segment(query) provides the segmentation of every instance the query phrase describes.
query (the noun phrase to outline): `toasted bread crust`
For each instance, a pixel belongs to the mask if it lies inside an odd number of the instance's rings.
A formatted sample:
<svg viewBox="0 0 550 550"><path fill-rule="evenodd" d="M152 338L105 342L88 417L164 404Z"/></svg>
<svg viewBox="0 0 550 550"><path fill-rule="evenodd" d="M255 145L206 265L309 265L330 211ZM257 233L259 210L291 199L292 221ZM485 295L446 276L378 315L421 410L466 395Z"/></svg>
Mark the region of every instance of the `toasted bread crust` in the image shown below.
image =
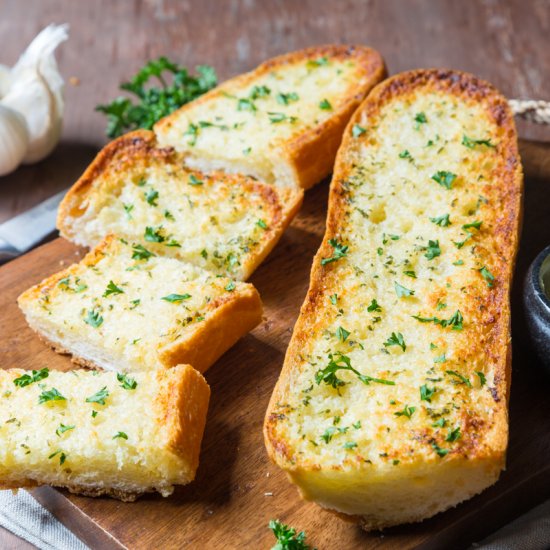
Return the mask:
<svg viewBox="0 0 550 550"><path fill-rule="evenodd" d="M215 361L241 338L261 322L263 309L259 294L253 286L249 284L242 290L235 290L222 297L212 300L208 305L208 318L196 327L195 331L182 341L177 341L159 348L159 364L167 369L182 364L191 364L201 373L206 371ZM80 265L95 266L103 257L117 236L109 234L103 242L86 254L79 264L75 264L64 270L52 275L37 285L32 287L20 295L18 303L22 310L26 312L26 306L35 302L56 288L60 280L77 272ZM88 368L101 369L92 359L83 357L69 349L61 342L54 341L47 335L41 332L38 327L31 325L42 340L60 354L71 354L74 363Z"/></svg>
<svg viewBox="0 0 550 550"><path fill-rule="evenodd" d="M160 161L177 169L183 164L182 156L170 147L159 148L154 132L138 129L112 141L103 148L78 180L69 190L59 206L57 220L57 226L62 236L81 245L86 237L76 234L72 222L83 215L86 209L88 199L98 179L104 175L123 173L138 166L145 167L152 162ZM274 187L243 176L227 174L218 171L208 175L212 180L240 186L247 194L260 196L271 221L263 232L260 246L251 254L244 258L242 263L243 281L249 277L271 251L300 208L303 200L303 192L289 189L278 190ZM205 178L197 171L189 170L200 180ZM88 247L98 243L84 242Z"/></svg>
<svg viewBox="0 0 550 550"><path fill-rule="evenodd" d="M259 294L254 287L249 287L246 292L242 292L237 301L231 297L211 304L214 312L204 324L185 342L173 344L160 350L159 357L162 363L166 365L173 365L183 363L190 363L200 372L204 372L245 334L249 332L262 321L262 306Z"/></svg>
<svg viewBox="0 0 550 550"><path fill-rule="evenodd" d="M189 365L181 364L167 371L160 371L156 374L160 382L159 390L154 402L156 423L164 429L167 437L166 446L174 456L179 457L186 466L186 471L181 473L187 483L193 480L199 461L200 448L205 425L210 395L210 389L204 377ZM130 489L120 486L111 486L101 483L84 485L68 478L53 485L64 488L72 493L95 497L105 495L127 502L132 502L145 493L155 492L155 487L144 486L142 490ZM39 479L22 478L15 483L0 479L0 489L33 488L45 484ZM170 487L163 487L164 495L171 492ZM24 374L23 370L12 370L11 373Z"/></svg>
<svg viewBox="0 0 550 550"><path fill-rule="evenodd" d="M320 259L330 257L333 250L328 240L339 238L347 206L345 184L350 171L350 151L355 151L361 139L369 140L368 131L364 136L352 137L352 128L357 124L367 129L377 121L381 107L395 99L435 90L449 94L467 103L481 104L499 131L498 153L504 160L499 170L493 172L492 178L500 184L492 186L489 200L502 206L498 212L493 212L492 231L500 259L493 273L497 286L478 307L480 311L487 311L486 316L480 315L478 323L493 323L490 338L476 345L482 346L495 365L495 377L492 392L494 403L494 428L490 440L484 440L480 433L487 435L489 427L476 423L476 417L464 419L466 426L472 426L472 436L467 432L459 442L457 452L446 459L477 465L478 471L486 471L486 486L495 482L504 464L508 435L507 407L511 377L511 349L509 296L515 260L518 248L522 208L522 172L513 117L507 102L491 85L469 74L457 71L432 69L412 71L396 75L375 87L349 122L337 158L331 185L325 236L313 262L309 289L294 330L279 381L272 395L265 418L264 435L267 451L271 460L285 470L293 481L304 489L322 467L294 454L291 444L278 434L277 403L285 402L284 381L291 379L293 370L300 361L300 355L311 334L319 327L319 311L330 293L338 289L333 263L322 267ZM361 517L364 529L379 529L396 524L380 516ZM403 522L416 522L428 517L424 511L418 511L413 508ZM430 511L430 516L457 503L440 502L440 508ZM311 491L303 490L303 496L311 499ZM342 467L332 465L332 470L336 472ZM463 499L474 495L463 494ZM471 337L481 336L481 331Z"/></svg>
<svg viewBox="0 0 550 550"><path fill-rule="evenodd" d="M323 57L339 60L354 60L359 66L358 72L365 76L365 81L356 87L330 118L286 143L282 150L291 168L298 187L308 189L320 181L332 171L335 157L342 138L342 133L352 114L374 85L383 80L387 74L383 59L377 51L361 45L327 45L313 47L277 56L261 64L254 70L231 79L197 99L157 122L153 130L158 133L171 126L179 113L190 111L197 105L207 102L223 93L224 88L229 85L245 88L253 83L259 77L287 65L291 65Z"/></svg>

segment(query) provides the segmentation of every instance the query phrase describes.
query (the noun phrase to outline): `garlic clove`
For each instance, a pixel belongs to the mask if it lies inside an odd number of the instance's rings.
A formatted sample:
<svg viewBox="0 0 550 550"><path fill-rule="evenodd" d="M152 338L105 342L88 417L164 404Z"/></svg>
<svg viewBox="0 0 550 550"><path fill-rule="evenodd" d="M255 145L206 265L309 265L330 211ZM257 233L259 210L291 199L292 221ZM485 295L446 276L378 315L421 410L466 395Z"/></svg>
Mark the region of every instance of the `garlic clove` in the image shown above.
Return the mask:
<svg viewBox="0 0 550 550"><path fill-rule="evenodd" d="M25 117L29 134L29 142L27 152L23 159L26 164L36 162L47 156L53 149L58 141L61 129L61 124L57 116L55 100L40 72L34 68L28 68L18 74L17 79L13 82L9 92L0 103L15 110Z"/></svg>
<svg viewBox="0 0 550 550"><path fill-rule="evenodd" d="M0 176L6 175L16 169L26 154L29 137L26 123L24 117L16 111L10 108L0 104Z"/></svg>
<svg viewBox="0 0 550 550"><path fill-rule="evenodd" d="M10 67L0 64L0 98L2 98L8 91L11 84L11 71Z"/></svg>
<svg viewBox="0 0 550 550"><path fill-rule="evenodd" d="M33 40L21 56L12 70L12 82L16 81L28 68L33 68L38 70L46 82L55 99L57 114L62 119L64 109L63 96L64 82L57 65L54 53L56 49L60 44L68 39L68 30L69 28L67 24L57 25L51 24L42 30Z"/></svg>

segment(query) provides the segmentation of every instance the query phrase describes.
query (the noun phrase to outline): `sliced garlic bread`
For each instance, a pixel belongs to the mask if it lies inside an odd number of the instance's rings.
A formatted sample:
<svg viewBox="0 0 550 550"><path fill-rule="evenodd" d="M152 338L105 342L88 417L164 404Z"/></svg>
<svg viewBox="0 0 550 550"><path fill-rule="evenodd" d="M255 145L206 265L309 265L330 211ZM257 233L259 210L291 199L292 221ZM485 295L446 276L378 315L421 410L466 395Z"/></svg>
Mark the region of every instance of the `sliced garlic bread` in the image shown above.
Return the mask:
<svg viewBox="0 0 550 550"><path fill-rule="evenodd" d="M298 486L303 496L337 512L360 517L367 530L425 519L468 498L494 483L504 466L508 432L507 415L511 362L509 292L518 242L522 189L522 176L513 117L505 99L493 87L471 75L454 71L420 70L397 75L374 88L348 125L337 159L331 187L326 235L313 263L310 288L293 333L284 366L267 411L264 432L269 455Z"/></svg>
<svg viewBox="0 0 550 550"><path fill-rule="evenodd" d="M278 190L271 186L244 177L217 173L207 175L185 168L181 156L171 148L158 148L153 132L140 131L127 134L107 145L65 197L59 208L58 225L62 236L77 244L90 247L97 245L105 236L111 233L148 247L153 252L187 261L218 274L226 275L242 280L247 278L261 262L273 247L301 204L302 191Z"/></svg>
<svg viewBox="0 0 550 550"><path fill-rule="evenodd" d="M75 362L81 365L130 372L170 367L187 362L203 373L232 345L261 321L262 307L258 293L252 285L219 276L175 259L157 256L148 248L110 236L106 240L84 257L82 261L50 277L22 294L17 300L30 326L47 342L60 352L72 354Z"/></svg>
<svg viewBox="0 0 550 550"><path fill-rule="evenodd" d="M161 146L171 146L184 153L188 166L207 172L220 169L228 172L246 174L273 185L307 188L318 182L332 171L335 156L346 124L354 111L371 88L385 77L384 62L377 52L365 46L317 46L283 55L264 62L253 71L230 79L218 87L159 121L154 128Z"/></svg>
<svg viewBox="0 0 550 550"><path fill-rule="evenodd" d="M175 484L187 484L194 479L199 460L200 446L206 419L210 390L202 375L186 364L172 369L138 373L130 376L106 372L79 370L64 372L43 369L36 371L0 370L0 488L7 489L45 485L64 487L73 492L94 496L105 494L127 501L132 501L143 492L158 491L165 497L171 494Z"/></svg>

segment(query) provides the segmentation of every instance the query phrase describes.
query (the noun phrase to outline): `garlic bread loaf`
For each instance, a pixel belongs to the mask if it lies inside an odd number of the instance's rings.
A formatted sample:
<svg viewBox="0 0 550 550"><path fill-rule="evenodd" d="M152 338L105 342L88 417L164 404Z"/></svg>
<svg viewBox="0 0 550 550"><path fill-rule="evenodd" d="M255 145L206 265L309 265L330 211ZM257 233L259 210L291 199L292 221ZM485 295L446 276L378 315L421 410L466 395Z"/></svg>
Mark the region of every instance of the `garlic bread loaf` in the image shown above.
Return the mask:
<svg viewBox="0 0 550 550"><path fill-rule="evenodd" d="M20 369L0 370L0 488L7 489L48 485L66 488L73 492L91 496L108 495L128 502L145 492L157 491L166 497L172 493L175 485L186 484L194 479L207 412L210 390L202 375L186 364L171 369L137 373L131 377L115 373L80 370L66 372L42 370L24 371Z"/></svg>
<svg viewBox="0 0 550 550"><path fill-rule="evenodd" d="M441 70L419 70L396 75L375 88L354 115L345 132L332 179L326 234L312 266L310 287L288 349L282 373L271 398L264 425L265 442L271 459L287 472L304 497L337 512L360 517L366 530L422 520L453 506L495 483L504 466L508 435L507 404L509 395L511 350L509 292L517 249L522 197L522 175L513 117L506 100L491 85L467 73Z"/></svg>
<svg viewBox="0 0 550 550"><path fill-rule="evenodd" d="M261 321L262 307L258 293L252 285L219 276L173 258L157 256L148 248L110 235L78 263L50 277L22 294L17 300L30 326L48 343L61 353L70 353L77 364L111 370L130 372L172 367L187 362L203 373L231 346Z"/></svg>
<svg viewBox="0 0 550 550"><path fill-rule="evenodd" d="M243 280L249 276L271 250L299 208L303 194L301 190L280 189L240 176L217 173L207 175L185 168L181 155L172 148L158 148L153 132L137 131L125 135L109 143L99 154L77 183L70 189L60 206L58 214L58 227L62 236L77 244L90 247L97 245L105 236L112 233L147 247L156 254L168 256L190 262L215 273Z"/></svg>
<svg viewBox="0 0 550 550"><path fill-rule="evenodd" d="M264 62L251 72L233 78L159 121L154 128L161 146L171 146L185 154L186 163L193 168L207 172L218 170L249 175L267 183L300 188L311 187L332 171L335 156L346 124L354 111L371 88L385 77L384 61L375 50L362 46L331 46L315 47L279 56Z"/></svg>

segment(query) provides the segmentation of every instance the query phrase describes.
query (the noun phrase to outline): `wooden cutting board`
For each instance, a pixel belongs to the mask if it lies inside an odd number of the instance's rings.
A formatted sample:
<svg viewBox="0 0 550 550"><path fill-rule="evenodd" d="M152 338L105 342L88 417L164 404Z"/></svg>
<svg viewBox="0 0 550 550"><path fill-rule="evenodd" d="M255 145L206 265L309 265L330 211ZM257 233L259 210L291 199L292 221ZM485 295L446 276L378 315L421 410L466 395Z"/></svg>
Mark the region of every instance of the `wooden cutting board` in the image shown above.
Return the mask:
<svg viewBox="0 0 550 550"><path fill-rule="evenodd" d="M270 548L275 541L266 524L274 517L308 533L308 541L319 549L384 548L461 548L479 539L550 496L550 379L545 377L530 349L523 319L521 289L525 270L536 254L550 242L550 145L523 143L522 154L526 174L524 227L513 293L513 377L510 414L511 428L507 470L495 486L456 508L420 524L387 530L383 535L363 533L360 528L300 499L296 490L279 470L269 463L263 446L262 421L269 397L279 373L289 338L308 286L310 265L324 230L328 185L326 181L307 193L302 210L273 252L250 280L260 291L265 307L265 321L224 355L205 375L213 391L197 479L187 487L179 488L171 498L148 496L129 504L105 498L85 498L43 487L32 493L93 548L202 548L215 549ZM0 269L0 355L3 367L71 369L69 360L50 351L28 328L14 301L21 291L81 257L83 251L59 238Z"/></svg>

